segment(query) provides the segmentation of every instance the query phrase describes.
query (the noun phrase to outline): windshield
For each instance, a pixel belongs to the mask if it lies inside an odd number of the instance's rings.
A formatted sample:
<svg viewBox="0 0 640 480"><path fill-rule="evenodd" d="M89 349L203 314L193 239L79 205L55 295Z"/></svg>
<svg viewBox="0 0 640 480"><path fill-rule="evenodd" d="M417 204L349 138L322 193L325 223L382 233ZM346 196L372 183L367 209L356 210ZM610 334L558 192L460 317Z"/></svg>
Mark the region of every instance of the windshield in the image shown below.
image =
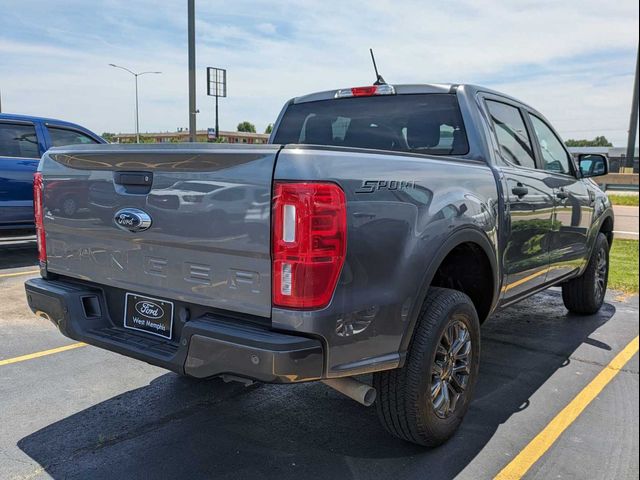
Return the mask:
<svg viewBox="0 0 640 480"><path fill-rule="evenodd" d="M275 144L293 143L353 147L442 155L465 155L469 149L462 119L455 94L413 94L347 98L327 100L290 105L285 112L274 139Z"/></svg>

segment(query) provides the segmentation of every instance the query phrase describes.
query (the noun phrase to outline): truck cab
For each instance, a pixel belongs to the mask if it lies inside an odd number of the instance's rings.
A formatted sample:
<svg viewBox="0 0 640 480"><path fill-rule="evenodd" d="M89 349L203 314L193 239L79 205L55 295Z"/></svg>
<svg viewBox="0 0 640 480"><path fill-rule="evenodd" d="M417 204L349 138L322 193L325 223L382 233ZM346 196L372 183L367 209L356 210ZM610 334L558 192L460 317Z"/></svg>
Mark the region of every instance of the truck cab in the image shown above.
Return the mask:
<svg viewBox="0 0 640 480"><path fill-rule="evenodd" d="M50 147L78 144L96 144L107 143L100 136L76 124L54 119L13 114L0 114L0 231L17 230L34 230L33 201L33 177L41 157ZM67 199L65 207L68 213L78 205L76 201Z"/></svg>

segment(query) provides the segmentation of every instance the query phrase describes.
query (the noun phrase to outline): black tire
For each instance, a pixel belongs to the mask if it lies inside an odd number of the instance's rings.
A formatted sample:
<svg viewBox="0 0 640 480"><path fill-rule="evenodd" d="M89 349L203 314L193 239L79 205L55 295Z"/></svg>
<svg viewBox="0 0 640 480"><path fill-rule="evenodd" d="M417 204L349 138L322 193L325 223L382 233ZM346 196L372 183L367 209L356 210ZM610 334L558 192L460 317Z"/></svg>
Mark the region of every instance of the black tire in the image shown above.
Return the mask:
<svg viewBox="0 0 640 480"><path fill-rule="evenodd" d="M448 289L431 287L421 310L404 366L400 368L374 374L373 384L377 391L376 409L381 423L388 432L401 439L424 446L435 447L445 442L455 433L468 409L478 375L480 352L480 329L478 316L474 306L468 296L461 292ZM431 395L433 385L440 379L433 369L438 367L443 377L455 378L450 367L457 364L458 360L447 360L438 348L444 339L445 330L455 328L463 324L470 338L470 345L463 343L471 356L467 364L466 387L447 415L439 414ZM453 391L446 386L438 390L440 394ZM447 363L446 373L441 365Z"/></svg>
<svg viewBox="0 0 640 480"><path fill-rule="evenodd" d="M562 285L562 293L564 305L570 312L585 315L589 315L594 314L599 311L604 301L608 282L609 268L609 254L610 246L606 237L603 233L599 233L588 264L585 270L581 276L571 280Z"/></svg>

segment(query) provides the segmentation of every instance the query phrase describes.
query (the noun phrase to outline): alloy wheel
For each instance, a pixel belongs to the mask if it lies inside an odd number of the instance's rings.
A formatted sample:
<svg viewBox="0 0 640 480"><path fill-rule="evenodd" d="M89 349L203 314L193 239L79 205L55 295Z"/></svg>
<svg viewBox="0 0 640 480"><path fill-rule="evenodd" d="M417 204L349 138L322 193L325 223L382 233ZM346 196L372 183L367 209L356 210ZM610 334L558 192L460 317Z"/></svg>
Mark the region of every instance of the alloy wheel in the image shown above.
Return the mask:
<svg viewBox="0 0 640 480"><path fill-rule="evenodd" d="M608 265L606 252L602 247L598 252L596 260L595 285L595 289L596 297L598 300L602 299L606 291L607 275Z"/></svg>
<svg viewBox="0 0 640 480"><path fill-rule="evenodd" d="M437 416L444 419L449 417L453 413L465 394L469 381L471 371L472 351L472 343L469 331L464 322L454 317L444 331L438 343L434 361L431 371L431 387L430 398L434 410Z"/></svg>

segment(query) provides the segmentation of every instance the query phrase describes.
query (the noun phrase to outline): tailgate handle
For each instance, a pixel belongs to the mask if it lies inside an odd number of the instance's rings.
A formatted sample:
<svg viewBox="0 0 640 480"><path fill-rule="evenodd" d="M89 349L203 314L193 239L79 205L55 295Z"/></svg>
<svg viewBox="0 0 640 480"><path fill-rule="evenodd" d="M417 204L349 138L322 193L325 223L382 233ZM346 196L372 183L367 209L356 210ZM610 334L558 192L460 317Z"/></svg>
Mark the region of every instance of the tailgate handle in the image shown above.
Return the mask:
<svg viewBox="0 0 640 480"><path fill-rule="evenodd" d="M114 180L116 184L125 185L136 185L151 186L153 179L153 174L150 172L114 172Z"/></svg>
<svg viewBox="0 0 640 480"><path fill-rule="evenodd" d="M147 194L151 189L153 181L153 172L136 172L128 171L126 172L114 172L114 183L123 187L124 193L135 194Z"/></svg>

